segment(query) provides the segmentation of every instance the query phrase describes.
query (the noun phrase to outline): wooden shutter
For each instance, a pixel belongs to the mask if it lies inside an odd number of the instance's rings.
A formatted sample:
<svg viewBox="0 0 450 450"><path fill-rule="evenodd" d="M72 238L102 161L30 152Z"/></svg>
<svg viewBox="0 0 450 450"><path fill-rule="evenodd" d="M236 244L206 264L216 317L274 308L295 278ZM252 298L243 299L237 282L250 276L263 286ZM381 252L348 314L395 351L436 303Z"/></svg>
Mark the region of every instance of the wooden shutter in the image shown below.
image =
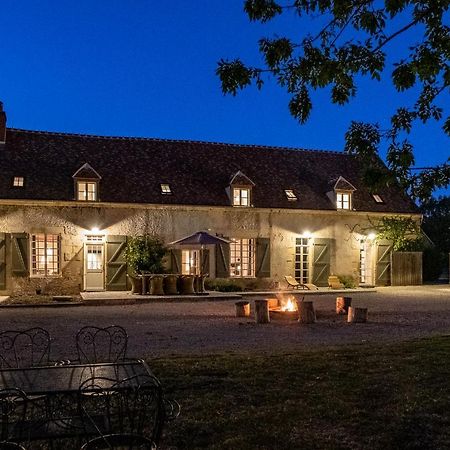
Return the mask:
<svg viewBox="0 0 450 450"><path fill-rule="evenodd" d="M0 233L0 290L5 290L6 288L6 234L4 233Z"/></svg>
<svg viewBox="0 0 450 450"><path fill-rule="evenodd" d="M106 290L127 290L127 279L126 275L127 271L127 266L125 258L126 240L127 240L126 236L111 235L107 236L106 251Z"/></svg>
<svg viewBox="0 0 450 450"><path fill-rule="evenodd" d="M228 278L230 273L230 245L226 243L216 244L215 251L215 258L216 278Z"/></svg>
<svg viewBox="0 0 450 450"><path fill-rule="evenodd" d="M12 262L11 271L14 276L25 276L29 274L29 242L28 235L24 233L17 233L12 235L11 250Z"/></svg>
<svg viewBox="0 0 450 450"><path fill-rule="evenodd" d="M330 274L330 255L332 240L330 239L319 238L315 238L313 246L313 274L312 281L314 285L321 286L328 286L328 278Z"/></svg>
<svg viewBox="0 0 450 450"><path fill-rule="evenodd" d="M201 271L202 275L209 275L210 267L210 263L209 250L207 249L203 249L202 252L202 261L201 263L202 267Z"/></svg>
<svg viewBox="0 0 450 450"><path fill-rule="evenodd" d="M179 249L170 249L169 254L170 252L170 269L172 273L177 274L181 274L182 264L182 251Z"/></svg>
<svg viewBox="0 0 450 450"><path fill-rule="evenodd" d="M265 277L270 277L270 238L257 238L256 241L256 277L262 278Z"/></svg>
<svg viewBox="0 0 450 450"><path fill-rule="evenodd" d="M377 244L377 251L376 274L376 285L381 286L387 286L391 284L391 261L392 243L389 241L379 241Z"/></svg>

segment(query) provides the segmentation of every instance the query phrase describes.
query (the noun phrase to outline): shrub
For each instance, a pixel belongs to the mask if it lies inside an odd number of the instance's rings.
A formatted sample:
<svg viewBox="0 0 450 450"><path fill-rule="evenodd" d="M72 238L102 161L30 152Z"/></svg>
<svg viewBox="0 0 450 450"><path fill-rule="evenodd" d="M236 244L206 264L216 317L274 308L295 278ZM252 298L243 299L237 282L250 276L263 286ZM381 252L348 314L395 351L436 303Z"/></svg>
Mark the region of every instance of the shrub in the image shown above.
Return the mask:
<svg viewBox="0 0 450 450"><path fill-rule="evenodd" d="M344 288L356 288L357 286L357 281L353 276L349 275L338 275L338 278L340 282L344 285Z"/></svg>
<svg viewBox="0 0 450 450"><path fill-rule="evenodd" d="M209 278L205 280L205 288L208 290L213 290L223 292L239 292L243 290L243 287L236 281L231 279L219 278L211 279Z"/></svg>
<svg viewBox="0 0 450 450"><path fill-rule="evenodd" d="M164 270L162 262L167 250L162 241L156 236L144 235L129 238L125 252L125 258L129 267L132 272L137 273L144 271L152 273L163 273Z"/></svg>
<svg viewBox="0 0 450 450"><path fill-rule="evenodd" d="M424 248L423 255L423 281L435 281L438 279L446 265L446 255L439 250L438 248L434 247Z"/></svg>

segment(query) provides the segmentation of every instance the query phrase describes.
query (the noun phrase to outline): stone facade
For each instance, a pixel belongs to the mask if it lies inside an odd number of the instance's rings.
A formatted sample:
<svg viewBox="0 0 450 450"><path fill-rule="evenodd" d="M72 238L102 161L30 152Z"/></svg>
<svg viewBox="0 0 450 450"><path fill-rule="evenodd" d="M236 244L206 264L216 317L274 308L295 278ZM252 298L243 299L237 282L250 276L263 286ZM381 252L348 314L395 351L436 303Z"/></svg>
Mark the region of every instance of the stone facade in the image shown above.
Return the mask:
<svg viewBox="0 0 450 450"><path fill-rule="evenodd" d="M146 234L158 235L167 243L201 230L207 230L212 234L238 239L248 238L252 239L265 238L270 241L270 279L282 281L285 275L294 275L296 239L303 236L308 237L311 248L317 239L326 239L330 242L329 255L329 272L340 275L348 275L358 279L360 271L360 252L361 240L365 239L371 224L384 214L347 211L284 210L280 209L160 205L117 204L97 203L81 204L77 202L26 201L12 202L0 200L0 232L5 235L6 289L0 292L12 294L34 293L37 288L51 294L72 294L84 289L84 245L87 234L96 234L111 236L132 236ZM15 233L35 234L40 233L60 235L60 276L43 278L29 276L29 272L18 275L13 273L12 248ZM369 243L368 257L372 260L370 278L365 281L370 284L375 284L375 252L369 249L374 246ZM210 248L209 275L214 278L216 263L213 248ZM314 256L311 250L308 263L311 270L311 283L313 275Z"/></svg>

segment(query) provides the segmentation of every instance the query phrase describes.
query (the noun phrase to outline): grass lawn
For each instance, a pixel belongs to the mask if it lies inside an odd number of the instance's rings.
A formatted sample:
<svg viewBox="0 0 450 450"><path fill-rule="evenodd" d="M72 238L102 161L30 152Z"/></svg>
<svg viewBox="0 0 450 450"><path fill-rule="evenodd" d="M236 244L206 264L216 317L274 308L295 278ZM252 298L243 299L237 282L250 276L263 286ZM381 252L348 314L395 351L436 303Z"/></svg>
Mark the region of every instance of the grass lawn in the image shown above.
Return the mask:
<svg viewBox="0 0 450 450"><path fill-rule="evenodd" d="M295 353L275 354L261 356L228 354L217 356L156 359L148 362L165 387L169 397L177 399L183 405L180 417L166 426L161 448L194 449L198 448L223 449L450 449L450 337L443 336L389 345L377 345L367 344Z"/></svg>

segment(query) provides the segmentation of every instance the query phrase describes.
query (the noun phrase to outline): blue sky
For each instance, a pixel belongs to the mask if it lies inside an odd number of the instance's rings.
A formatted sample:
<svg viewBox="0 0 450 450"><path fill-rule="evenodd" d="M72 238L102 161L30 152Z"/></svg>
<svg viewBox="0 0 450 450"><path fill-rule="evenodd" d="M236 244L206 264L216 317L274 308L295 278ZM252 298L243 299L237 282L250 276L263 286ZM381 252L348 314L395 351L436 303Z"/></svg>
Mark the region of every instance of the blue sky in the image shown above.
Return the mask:
<svg viewBox="0 0 450 450"><path fill-rule="evenodd" d="M59 2L55 0L2 0L2 24L0 28L0 100L4 101L9 127L106 135L142 136L339 150L343 148L345 132L351 120L374 121L386 126L386 119L405 98L395 93L389 82L362 81L356 100L344 107L330 105L328 92L314 93L315 106L308 125L301 126L289 115L286 94L273 83L268 82L262 92L251 88L234 97L222 95L219 82L214 73L218 59L238 56L255 65L261 63L256 43L260 37L286 33L318 29L318 22L301 21L293 17L282 18L267 26L249 22L242 10L243 0L171 0L78 0L74 2ZM450 141L436 125L419 126L411 138L416 145L417 165L424 166L443 162L450 154ZM401 44L393 44L394 53L399 52Z"/></svg>

